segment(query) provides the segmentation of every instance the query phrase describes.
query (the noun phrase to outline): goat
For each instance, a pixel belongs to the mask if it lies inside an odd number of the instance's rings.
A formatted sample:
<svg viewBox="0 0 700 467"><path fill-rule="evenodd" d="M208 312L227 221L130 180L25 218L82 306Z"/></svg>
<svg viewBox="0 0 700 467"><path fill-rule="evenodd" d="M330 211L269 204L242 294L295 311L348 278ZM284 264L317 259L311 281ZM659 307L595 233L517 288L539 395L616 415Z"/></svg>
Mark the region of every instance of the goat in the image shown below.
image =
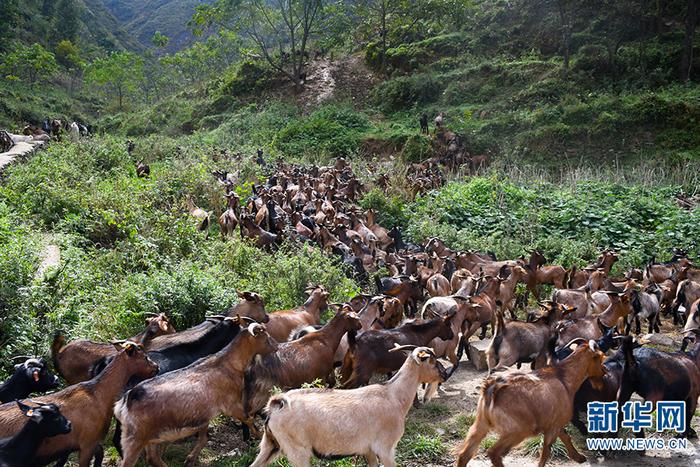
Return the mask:
<svg viewBox="0 0 700 467"><path fill-rule="evenodd" d="M577 452L564 428L572 418L573 400L576 392L585 380L591 376L594 387L601 387L600 379L604 375L603 362L604 354L597 349L595 342L591 341L578 347L571 356L559 363L539 369L530 374L516 373L488 377L484 382L478 404L476 418L458 455L456 467L464 467L476 453L483 438L492 430L498 432L502 437L486 452L495 467L503 467L502 458L515 446L527 438L540 434L544 434L544 443L538 465L542 467L548 460L553 442L558 436L565 445L569 457L577 462L585 462L585 457Z"/></svg>
<svg viewBox="0 0 700 467"><path fill-rule="evenodd" d="M191 196L187 196L187 206L189 214L198 222L198 231L207 231L206 235L208 239L211 212L208 212L203 209L196 206Z"/></svg>
<svg viewBox="0 0 700 467"><path fill-rule="evenodd" d="M43 442L30 465L43 465L57 459L65 460L69 453L78 450L79 467L88 467L94 454L96 467L101 464L103 453L101 442L109 428L114 404L118 396L131 377L150 378L158 371L158 366L148 358L141 347L131 342L117 344L121 349L101 374L89 381L70 386L58 392L36 398L36 403L47 404L52 403L59 406L63 415L72 423L72 429L70 433L49 438ZM0 405L0 437L11 436L20 430L24 423L25 415L12 403Z"/></svg>
<svg viewBox="0 0 700 467"><path fill-rule="evenodd" d="M431 297L441 296L445 296L450 294L451 288L450 282L443 274L439 273L434 273L426 282L426 289Z"/></svg>
<svg viewBox="0 0 700 467"><path fill-rule="evenodd" d="M680 282L677 289L677 293L672 305L672 311L674 318L674 324L684 321L683 317L687 316L688 311L690 310L691 306L696 300L700 299L700 283L687 279Z"/></svg>
<svg viewBox="0 0 700 467"><path fill-rule="evenodd" d="M158 444L197 434L197 443L187 457L185 465L193 465L207 441L207 429L210 421L220 413L236 418L247 423L250 428L255 429L252 421L245 418L241 397L245 369L257 355L264 355L276 351L277 345L260 324L254 323L249 326L245 332L240 332L230 344L218 353L180 370L142 382L125 394L116 404L114 414L122 425L121 443L124 455L121 467L133 467L145 447L147 460L154 465L163 465Z"/></svg>
<svg viewBox="0 0 700 467"><path fill-rule="evenodd" d="M278 311L269 314L269 321L266 326L267 331L277 342L285 342L294 329L305 326L319 324L321 317L321 312L327 308L327 301L329 294L323 286L309 286L306 290L309 296L306 302L301 306L295 309Z"/></svg>
<svg viewBox="0 0 700 467"><path fill-rule="evenodd" d="M404 356L388 352L397 344L425 346L437 337L446 340L454 338L451 322L456 313L452 312L446 316L440 316L427 321L408 322L397 328L382 330L369 330L361 333L354 338L349 334L349 349L343 362L341 373L344 388L355 388L367 384L374 373L382 373L386 374L397 370L404 362Z"/></svg>
<svg viewBox="0 0 700 467"><path fill-rule="evenodd" d="M659 401L686 401L686 430L683 435L689 438L697 436L691 425L700 392L700 345L691 352L664 352L656 349L643 347L625 352L625 362L622 379L617 398L620 407L627 402L635 392L645 400L655 403ZM631 346L631 338L627 337L623 344L623 348ZM643 430L634 436L644 436Z"/></svg>
<svg viewBox="0 0 700 467"><path fill-rule="evenodd" d="M34 392L44 392L58 387L59 382L58 377L50 373L44 360L43 359L29 358L24 362L14 366L14 371L8 380L0 385L0 403L4 403L24 398Z"/></svg>
<svg viewBox="0 0 700 467"><path fill-rule="evenodd" d="M601 314L597 316L590 316L559 322L555 329L557 336L557 343L561 345L576 338L583 338L587 340L600 338L605 333L607 329L615 328L621 323L620 331L629 332L629 326L626 322L628 316L632 315L633 311L633 307L630 298L627 294L621 294L613 292L608 293L611 300L609 307Z"/></svg>
<svg viewBox="0 0 700 467"><path fill-rule="evenodd" d="M135 162L136 173L139 178L146 178L150 176L150 166L142 161L143 160L139 160Z"/></svg>
<svg viewBox="0 0 700 467"><path fill-rule="evenodd" d="M624 352L627 352L630 347L626 347L624 346L605 360L603 364L605 370L605 374L602 378L602 387L594 388L590 380L586 380L581 386L574 397L573 415L571 421L574 426L584 435L588 433L587 426L580 418L580 412L587 412L588 403L596 401L611 402L616 400L618 391L622 380L625 358ZM605 347L600 347L603 352L612 347L611 341L620 339L624 339L624 336L612 336L613 328L595 343L599 344L604 343ZM555 353L557 359L562 360L570 355L570 348L566 347ZM635 342L634 346L641 345Z"/></svg>
<svg viewBox="0 0 700 467"><path fill-rule="evenodd" d="M66 344L64 334L60 331L56 331L51 348L54 367L69 384L74 384L91 379L90 370L100 359L116 355L117 351L112 343L102 343L85 340L77 340ZM145 330L127 340L137 344L148 350L153 339L158 336L176 333L165 314L160 314L146 319L146 326Z"/></svg>
<svg viewBox="0 0 700 467"><path fill-rule="evenodd" d="M631 303L634 311L629 323L626 333L629 333L631 326L631 319L634 318L636 326L636 334L641 334L641 325L640 321L642 317L648 321L648 333L660 332L659 323L660 302L662 293L660 289L656 284L652 284L643 291L631 290Z"/></svg>
<svg viewBox="0 0 700 467"><path fill-rule="evenodd" d="M532 370L546 366L546 345L552 333L552 326L555 312L549 308L543 307L542 313L532 322L525 322L513 321L507 323L504 319L502 311L496 311L496 324L491 341L486 351L486 356L489 374L517 363L530 362Z"/></svg>
<svg viewBox="0 0 700 467"><path fill-rule="evenodd" d="M515 291L517 284L528 276L527 270L520 266L515 266L511 268L510 273L507 278L500 283L499 289L498 298L504 311L509 311L512 319L516 320L517 318L514 310L515 306Z"/></svg>
<svg viewBox="0 0 700 467"><path fill-rule="evenodd" d="M393 378L384 384L377 384L350 390L323 390L309 389L295 390L272 397L267 406L268 418L259 454L250 467L265 467L281 454L285 455L294 467L308 466L312 455L319 457L341 457L357 455L364 456L370 467L378 467L378 460L386 467L395 467L395 449L405 429L405 419L420 383L439 383L446 379L445 371L431 349L426 347L398 346L390 351L410 351L410 354Z"/></svg>
<svg viewBox="0 0 700 467"><path fill-rule="evenodd" d="M681 351L685 351L689 343L695 343L697 335L694 331L700 328L700 299L694 301L689 308L688 318L686 321L683 332L684 336L681 347Z"/></svg>
<svg viewBox="0 0 700 467"><path fill-rule="evenodd" d="M266 230L257 225L252 217L248 215L242 215L240 221L242 238L248 238L254 241L255 246L260 248L267 247L271 247L281 242L281 237Z"/></svg>
<svg viewBox="0 0 700 467"><path fill-rule="evenodd" d="M0 467L23 467L27 465L27 460L33 458L44 439L61 434L68 434L71 430L71 424L60 412L59 408L54 404L43 404L36 407L32 407L16 401L18 407L27 420L23 428L14 436L0 440Z"/></svg>
<svg viewBox="0 0 700 467"><path fill-rule="evenodd" d="M239 203L239 198L233 191L225 195L227 202L227 208L218 219L222 238L228 235L232 235L235 229L238 224L237 211Z"/></svg>
<svg viewBox="0 0 700 467"><path fill-rule="evenodd" d="M385 296L374 296L369 299L365 306L357 312L360 322L362 331L369 330L379 319L383 324L384 328L392 328L398 326L403 316L403 310L400 303L396 298ZM334 361L338 366L342 364L343 360L348 349L348 335L346 334L342 338L337 348ZM349 303L343 305L343 309L350 311L354 311L354 307Z"/></svg>
<svg viewBox="0 0 700 467"><path fill-rule="evenodd" d="M356 313L341 310L320 330L306 335L295 341L281 343L275 353L268 355L257 361L246 370L244 398L247 414L255 415L263 408L270 396L270 390L276 386L282 388L297 388L306 383L310 383L317 379L322 379L330 386L335 386L334 357L341 338L347 333L353 333L361 328L361 323Z"/></svg>
<svg viewBox="0 0 700 467"><path fill-rule="evenodd" d="M413 317L417 311L417 302L422 300L423 296L423 292L418 277L401 275L395 278L385 278L377 279L377 289L379 294L392 296L398 299L407 310L407 315Z"/></svg>

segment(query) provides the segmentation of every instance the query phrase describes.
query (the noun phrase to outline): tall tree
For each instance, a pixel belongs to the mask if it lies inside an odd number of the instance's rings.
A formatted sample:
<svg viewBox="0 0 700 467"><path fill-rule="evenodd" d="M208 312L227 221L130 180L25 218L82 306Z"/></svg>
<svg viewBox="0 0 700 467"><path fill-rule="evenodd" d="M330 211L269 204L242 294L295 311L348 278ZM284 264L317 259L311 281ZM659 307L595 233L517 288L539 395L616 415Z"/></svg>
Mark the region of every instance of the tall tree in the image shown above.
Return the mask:
<svg viewBox="0 0 700 467"><path fill-rule="evenodd" d="M681 81L690 81L694 57L694 48L695 32L700 14L700 0L687 0L686 5L685 18L684 22L685 28L684 27L683 49L679 69Z"/></svg>
<svg viewBox="0 0 700 467"><path fill-rule="evenodd" d="M62 39L67 39L73 42L75 42L78 35L80 26L79 18L80 10L75 0L58 0L55 7L54 38L54 42L58 42Z"/></svg>
<svg viewBox="0 0 700 467"><path fill-rule="evenodd" d="M128 52L115 52L104 58L99 58L95 60L87 67L86 76L86 81L102 87L109 95L117 98L119 109L123 109L124 98L130 93L134 92L143 79L143 59L135 54Z"/></svg>
<svg viewBox="0 0 700 467"><path fill-rule="evenodd" d="M2 71L7 75L15 76L19 79L26 81L33 85L40 80L49 78L57 71L57 64L54 54L48 51L39 44L36 43L30 46L26 46L21 44L17 44L12 52L7 54L0 63L2 67Z"/></svg>
<svg viewBox="0 0 700 467"><path fill-rule="evenodd" d="M200 33L206 28L213 25L238 32L248 40L256 52L274 68L299 86L303 82L305 58L308 53L309 43L324 12L325 0L219 0L212 5L201 5L197 10L191 23L196 34Z"/></svg>

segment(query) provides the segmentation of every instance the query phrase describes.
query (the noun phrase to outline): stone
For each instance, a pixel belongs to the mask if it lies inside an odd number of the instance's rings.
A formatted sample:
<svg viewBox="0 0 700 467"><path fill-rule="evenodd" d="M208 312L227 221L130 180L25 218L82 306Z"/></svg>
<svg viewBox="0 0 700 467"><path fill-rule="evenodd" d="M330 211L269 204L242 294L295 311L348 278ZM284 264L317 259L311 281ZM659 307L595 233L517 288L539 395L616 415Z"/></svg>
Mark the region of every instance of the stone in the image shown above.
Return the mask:
<svg viewBox="0 0 700 467"><path fill-rule="evenodd" d="M477 370L482 371L487 370L488 368L486 356L486 351L490 343L490 339L485 339L483 340L469 341L469 349L468 349L470 360Z"/></svg>
<svg viewBox="0 0 700 467"><path fill-rule="evenodd" d="M678 347L678 345L673 339L668 336L657 333L652 334L647 334L643 335L642 340L655 345L660 345L670 347Z"/></svg>

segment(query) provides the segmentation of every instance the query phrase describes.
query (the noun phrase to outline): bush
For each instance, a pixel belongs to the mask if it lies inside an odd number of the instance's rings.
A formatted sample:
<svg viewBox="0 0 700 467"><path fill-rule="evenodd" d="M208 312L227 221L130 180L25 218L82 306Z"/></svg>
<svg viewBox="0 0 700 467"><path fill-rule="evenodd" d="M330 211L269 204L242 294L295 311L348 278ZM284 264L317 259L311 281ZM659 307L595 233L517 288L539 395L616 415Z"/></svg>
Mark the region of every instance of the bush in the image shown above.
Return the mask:
<svg viewBox="0 0 700 467"><path fill-rule="evenodd" d="M378 85L373 91L373 98L375 102L383 111L388 112L404 109L417 105L423 105L434 102L438 100L444 88L443 81L439 80L432 74L417 74L410 76L393 78Z"/></svg>
<svg viewBox="0 0 700 467"><path fill-rule="evenodd" d="M293 120L277 133L274 142L275 147L286 155L299 158L305 156L344 157L355 153L358 149L362 139L363 132L370 128L369 121L365 115L357 112L348 107L327 106L316 111L307 117Z"/></svg>

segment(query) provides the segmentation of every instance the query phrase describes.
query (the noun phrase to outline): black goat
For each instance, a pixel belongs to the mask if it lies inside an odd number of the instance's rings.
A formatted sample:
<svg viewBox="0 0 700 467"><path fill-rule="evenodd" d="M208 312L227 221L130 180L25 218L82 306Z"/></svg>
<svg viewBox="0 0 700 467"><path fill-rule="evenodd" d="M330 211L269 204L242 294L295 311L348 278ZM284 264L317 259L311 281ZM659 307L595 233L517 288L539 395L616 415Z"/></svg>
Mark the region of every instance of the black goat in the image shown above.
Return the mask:
<svg viewBox="0 0 700 467"><path fill-rule="evenodd" d="M0 386L0 403L4 403L23 398L35 392L42 392L54 389L59 386L59 381L58 377L49 372L46 364L43 359L31 358L20 364L15 365L14 372L10 378Z"/></svg>
<svg viewBox="0 0 700 467"><path fill-rule="evenodd" d="M23 428L14 436L0 440L0 467L24 467L28 465L27 459L33 459L40 445L46 438L70 432L72 428L71 423L60 412L59 408L54 404L46 404L35 407L28 406L17 400L18 407L28 419Z"/></svg>

